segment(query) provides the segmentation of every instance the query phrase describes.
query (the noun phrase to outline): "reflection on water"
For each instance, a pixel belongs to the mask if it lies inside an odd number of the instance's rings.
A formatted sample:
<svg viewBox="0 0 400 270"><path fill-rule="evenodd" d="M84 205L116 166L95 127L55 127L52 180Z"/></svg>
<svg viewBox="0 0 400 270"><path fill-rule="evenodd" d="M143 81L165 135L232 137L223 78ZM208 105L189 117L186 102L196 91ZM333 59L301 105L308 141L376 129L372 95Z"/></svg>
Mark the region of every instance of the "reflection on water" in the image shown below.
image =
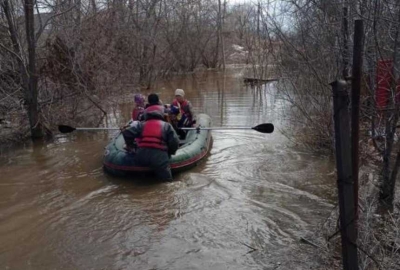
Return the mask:
<svg viewBox="0 0 400 270"><path fill-rule="evenodd" d="M237 68L226 73L206 71L178 77L156 86L153 92L159 93L164 103L171 103L175 88L184 88L187 97L194 105L195 111L209 114L213 120L213 126L254 126L268 121L276 126L274 134L262 134L251 130L213 131L213 148L206 160L193 169L175 176L173 183L147 183L145 178L134 181L114 177L104 173L101 164L104 147L115 132L78 132L60 135L52 143L31 145L3 153L1 157L0 174L0 265L7 269L274 269L280 264L283 270L296 264L297 269L307 269L307 262L297 262L305 248L298 242L299 237L313 230L318 221L332 209L332 192L334 188L333 161L329 158L313 155L291 147L279 131L284 125L285 104L272 83L258 89L243 85L240 77L244 70ZM110 126L125 123L129 118L133 103L128 100L112 110L107 121Z"/></svg>

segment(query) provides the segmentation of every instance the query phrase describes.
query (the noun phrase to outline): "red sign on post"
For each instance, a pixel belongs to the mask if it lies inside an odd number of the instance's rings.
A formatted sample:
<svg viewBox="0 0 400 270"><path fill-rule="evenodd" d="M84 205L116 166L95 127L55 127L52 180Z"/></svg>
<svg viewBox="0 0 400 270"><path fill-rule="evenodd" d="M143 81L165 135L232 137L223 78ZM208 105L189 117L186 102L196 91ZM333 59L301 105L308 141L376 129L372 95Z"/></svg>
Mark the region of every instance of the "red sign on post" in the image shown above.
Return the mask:
<svg viewBox="0 0 400 270"><path fill-rule="evenodd" d="M392 60L379 60L377 66L376 76L377 86L375 96L377 110L382 110L386 109L387 104L390 97L392 74L393 63ZM400 85L398 82L396 89L396 103L400 102L400 94L399 96L400 89Z"/></svg>
<svg viewBox="0 0 400 270"><path fill-rule="evenodd" d="M382 110L386 108L388 101L390 90L391 73L392 67L392 61L390 60L379 60L377 66L377 79L376 100L376 105L378 110Z"/></svg>

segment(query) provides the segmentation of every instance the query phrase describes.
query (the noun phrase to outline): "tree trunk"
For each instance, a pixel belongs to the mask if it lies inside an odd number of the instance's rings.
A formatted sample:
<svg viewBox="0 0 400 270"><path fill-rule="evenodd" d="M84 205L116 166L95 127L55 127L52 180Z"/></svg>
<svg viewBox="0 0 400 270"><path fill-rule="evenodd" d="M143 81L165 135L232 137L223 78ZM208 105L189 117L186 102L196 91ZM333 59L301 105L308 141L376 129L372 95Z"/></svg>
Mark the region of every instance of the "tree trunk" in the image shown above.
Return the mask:
<svg viewBox="0 0 400 270"><path fill-rule="evenodd" d="M222 12L221 7L221 0L218 0L218 6L217 25L217 35L216 48L214 58L212 65L212 68L216 68L218 66L219 60L220 40L221 36L220 31L221 33L221 16Z"/></svg>
<svg viewBox="0 0 400 270"><path fill-rule="evenodd" d="M9 1L8 0L4 0L1 5L5 14L11 41L13 46L13 52L18 63L21 80L21 84L24 94L25 104L27 107L27 113L29 121L31 133L31 137L35 139L43 137L42 127L39 120L39 114L37 98L37 77L35 67L35 43L34 20L34 7L33 0L25 0L24 6L25 12L25 17L28 51L28 66L25 66L23 53L19 41L18 33L13 22L12 14Z"/></svg>
<svg viewBox="0 0 400 270"><path fill-rule="evenodd" d="M97 14L95 13L97 13L97 9L96 0L91 0L90 2L93 13Z"/></svg>
<svg viewBox="0 0 400 270"><path fill-rule="evenodd" d="M24 3L25 16L26 34L28 49L28 77L26 93L26 99L29 121L30 122L31 134L32 139L35 139L43 137L43 133L42 128L39 117L38 100L38 92L37 88L38 78L36 72L36 51L34 23L34 0L25 0Z"/></svg>
<svg viewBox="0 0 400 270"><path fill-rule="evenodd" d="M26 71L23 60L23 57L21 53L21 49L19 43L19 39L18 34L13 23L13 19L12 17L10 5L8 0L4 0L3 4L2 2L2 7L4 11L7 21L8 25L8 29L10 33L10 37L13 47L13 51L17 61L19 65L20 72L22 79L22 87L24 90L27 89L27 85L28 79ZM25 93L26 95L26 90Z"/></svg>
<svg viewBox="0 0 400 270"><path fill-rule="evenodd" d="M390 95L387 109L386 122L387 120L386 126L387 146L384 152L383 161L382 183L380 193L380 200L381 206L390 210L393 209L394 192L396 177L397 179L398 167L400 164L400 153L398 153L394 167L391 172L390 162L394 141L394 136L399 118L400 109L400 105L396 97L397 84L399 77L399 57L398 53L399 49L399 28L397 27L394 41L392 75L390 89ZM398 10L398 19L397 24L400 24L400 7Z"/></svg>
<svg viewBox="0 0 400 270"><path fill-rule="evenodd" d="M348 20L348 8L344 6L343 11L342 29L343 41L343 50L342 54L343 70L342 75L345 80L349 77L349 48L348 41L349 37Z"/></svg>
<svg viewBox="0 0 400 270"><path fill-rule="evenodd" d="M223 6L224 4L222 15L220 15L219 24L220 25L219 30L219 34L221 42L222 52L222 60L223 68L224 72L226 68L225 57L225 47L223 35L223 30L224 20L226 8L226 1L224 0ZM219 0L219 10L221 10L221 0Z"/></svg>

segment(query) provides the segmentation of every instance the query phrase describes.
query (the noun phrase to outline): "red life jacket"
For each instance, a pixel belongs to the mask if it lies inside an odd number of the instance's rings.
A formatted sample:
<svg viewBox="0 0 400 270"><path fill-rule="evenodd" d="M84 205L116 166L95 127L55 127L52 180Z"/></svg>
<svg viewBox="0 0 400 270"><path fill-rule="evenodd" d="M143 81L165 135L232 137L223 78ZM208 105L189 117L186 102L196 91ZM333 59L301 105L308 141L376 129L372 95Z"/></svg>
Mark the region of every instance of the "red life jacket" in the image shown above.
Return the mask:
<svg viewBox="0 0 400 270"><path fill-rule="evenodd" d="M159 149L164 151L168 150L167 146L163 139L162 133L163 129L163 124L164 124L162 120L155 119L151 119L144 122L141 136L142 137L137 140L139 149L140 148L150 148Z"/></svg>
<svg viewBox="0 0 400 270"><path fill-rule="evenodd" d="M181 103L179 103L175 98L172 103L172 106L175 106L180 108L180 114L182 115L186 114L188 118L192 116L188 115L187 106L188 108L188 103L186 99Z"/></svg>
<svg viewBox="0 0 400 270"><path fill-rule="evenodd" d="M154 117L159 117L157 118L163 119L164 115L164 106L160 105L150 105L144 110L144 114L147 115Z"/></svg>
<svg viewBox="0 0 400 270"><path fill-rule="evenodd" d="M142 107L137 107L133 109L132 114L132 120L136 121L137 120L142 120L140 119L144 112L144 108Z"/></svg>

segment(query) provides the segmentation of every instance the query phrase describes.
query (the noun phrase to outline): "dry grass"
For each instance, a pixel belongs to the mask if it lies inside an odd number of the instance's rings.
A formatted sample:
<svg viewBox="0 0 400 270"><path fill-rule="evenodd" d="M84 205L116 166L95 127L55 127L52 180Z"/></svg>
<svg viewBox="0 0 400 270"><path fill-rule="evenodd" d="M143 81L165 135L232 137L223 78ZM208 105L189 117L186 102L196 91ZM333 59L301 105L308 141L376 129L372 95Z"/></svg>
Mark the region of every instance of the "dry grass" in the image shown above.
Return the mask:
<svg viewBox="0 0 400 270"><path fill-rule="evenodd" d="M388 269L393 270L400 269L400 209L398 203L394 212L383 215L378 213L378 182L378 178L374 173L374 168L363 168L361 175L360 198L359 204L360 208L358 225L359 227L359 234L357 244L359 248L359 269L363 270ZM307 259L317 261L318 265L318 269L332 270L341 268L341 241L338 224L338 207L335 207L327 219L320 223L313 234L307 235L307 239L312 239L312 241L319 246L309 253Z"/></svg>

